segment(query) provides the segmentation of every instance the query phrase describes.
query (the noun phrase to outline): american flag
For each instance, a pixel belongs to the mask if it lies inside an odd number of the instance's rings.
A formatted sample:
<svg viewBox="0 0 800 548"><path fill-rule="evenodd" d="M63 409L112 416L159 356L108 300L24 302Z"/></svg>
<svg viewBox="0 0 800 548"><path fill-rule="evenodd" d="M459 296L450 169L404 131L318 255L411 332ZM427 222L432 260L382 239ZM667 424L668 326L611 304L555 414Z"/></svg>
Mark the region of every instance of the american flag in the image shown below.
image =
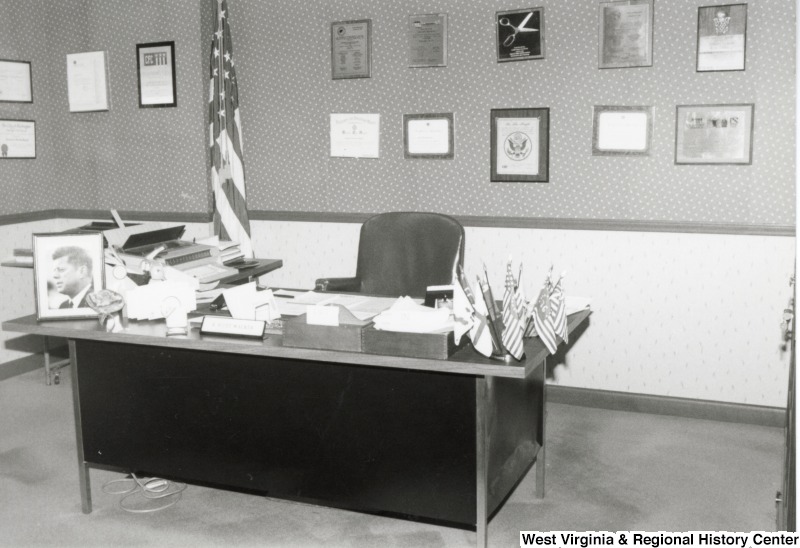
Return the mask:
<svg viewBox="0 0 800 548"><path fill-rule="evenodd" d="M557 282L550 294L550 302L551 312L553 316L553 326L555 334L561 337L564 342L568 342L568 332L565 308L565 300L562 285L563 275Z"/></svg>
<svg viewBox="0 0 800 548"><path fill-rule="evenodd" d="M223 240L237 241L245 257L253 257L252 244L246 202L245 182L238 96L238 87L234 66L232 43L228 18L227 0L217 0L217 18L216 29L213 35L210 60L209 116L209 132L212 164L211 173L214 198L214 231Z"/></svg>
<svg viewBox="0 0 800 548"><path fill-rule="evenodd" d="M518 305L521 297L518 292L517 283L513 276L510 260L507 265L507 269L503 302L503 323L505 327L502 338L503 345L506 349L515 359L520 360L524 352L523 337L523 331L524 327L521 317L521 311Z"/></svg>
<svg viewBox="0 0 800 548"><path fill-rule="evenodd" d="M533 319L535 328L538 335L551 354L556 352L558 344L555 331L553 324L553 318L550 306L550 284L549 278L540 292L536 302L533 307Z"/></svg>

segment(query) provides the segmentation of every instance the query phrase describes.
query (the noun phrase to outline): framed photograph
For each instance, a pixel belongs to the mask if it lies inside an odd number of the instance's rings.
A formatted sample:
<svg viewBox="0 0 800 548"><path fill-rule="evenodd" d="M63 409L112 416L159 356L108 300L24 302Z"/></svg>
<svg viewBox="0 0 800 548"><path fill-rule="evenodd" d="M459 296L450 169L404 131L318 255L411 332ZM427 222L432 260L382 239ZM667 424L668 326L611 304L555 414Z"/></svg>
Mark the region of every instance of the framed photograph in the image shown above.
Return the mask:
<svg viewBox="0 0 800 548"><path fill-rule="evenodd" d="M653 20L653 0L625 0L623 1L603 2L599 4L599 68L623 68L652 66Z"/></svg>
<svg viewBox="0 0 800 548"><path fill-rule="evenodd" d="M454 117L453 113L442 113L438 114L403 114L404 143L404 158L409 159L454 159Z"/></svg>
<svg viewBox="0 0 800 548"><path fill-rule="evenodd" d="M645 156L650 154L650 148L653 129L653 106L593 106L593 129L592 154L598 156L622 155L627 156Z"/></svg>
<svg viewBox="0 0 800 548"><path fill-rule="evenodd" d="M678 105L676 109L676 131L675 164L737 164L748 165L752 163L753 128L754 104L721 104L719 105Z"/></svg>
<svg viewBox="0 0 800 548"><path fill-rule="evenodd" d="M35 122L27 120L0 120L0 159L36 159L36 151Z"/></svg>
<svg viewBox="0 0 800 548"><path fill-rule="evenodd" d="M344 21L331 23L331 45L332 79L370 78L371 74L372 43L371 36L371 20Z"/></svg>
<svg viewBox="0 0 800 548"><path fill-rule="evenodd" d="M31 62L25 61L4 60L0 58L0 102L33 103L32 92Z"/></svg>
<svg viewBox="0 0 800 548"><path fill-rule="evenodd" d="M37 320L71 319L96 317L97 313L87 305L86 298L88 294L103 288L104 276L104 254L102 234L73 234L56 233L52 234L34 234L33 240L34 277Z"/></svg>
<svg viewBox="0 0 800 548"><path fill-rule="evenodd" d="M544 7L537 7L517 10L503 11L496 12L497 50L498 62L504 62L537 59L543 59L545 55L544 46Z"/></svg>
<svg viewBox="0 0 800 548"><path fill-rule="evenodd" d="M109 110L109 94L107 72L107 60L105 51L88 52L71 54L66 55L67 65L68 101L70 112L89 112Z"/></svg>
<svg viewBox="0 0 800 548"><path fill-rule="evenodd" d="M716 71L745 71L746 30L747 26L747 4L732 4L698 7L697 46L697 63L696 68L697 72Z"/></svg>
<svg viewBox="0 0 800 548"><path fill-rule="evenodd" d="M175 47L174 41L156 43L140 44L136 45L139 100L139 108L154 108L177 107L176 80Z"/></svg>
<svg viewBox="0 0 800 548"><path fill-rule="evenodd" d="M436 14L414 15L408 17L408 68L442 67L447 66L447 41L448 35L447 14L443 13Z"/></svg>
<svg viewBox="0 0 800 548"><path fill-rule="evenodd" d="M547 182L549 175L549 108L529 108L525 109L491 109L491 131L491 182Z"/></svg>

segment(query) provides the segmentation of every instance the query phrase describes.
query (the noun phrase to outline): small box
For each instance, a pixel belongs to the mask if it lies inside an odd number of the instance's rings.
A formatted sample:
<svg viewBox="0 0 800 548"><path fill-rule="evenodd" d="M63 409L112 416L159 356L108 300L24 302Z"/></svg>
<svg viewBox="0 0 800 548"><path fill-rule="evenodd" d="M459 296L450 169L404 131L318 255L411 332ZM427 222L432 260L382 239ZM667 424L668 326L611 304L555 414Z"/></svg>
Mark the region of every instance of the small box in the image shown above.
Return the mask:
<svg viewBox="0 0 800 548"><path fill-rule="evenodd" d="M348 325L332 326L312 325L306 324L306 315L302 314L284 321L283 346L292 347L358 352L363 352L363 332L365 327L361 325Z"/></svg>
<svg viewBox="0 0 800 548"><path fill-rule="evenodd" d="M364 338L363 351L367 353L420 358L439 359L447 359L466 344L467 337L463 337L459 345L455 345L453 332L443 333L412 333L378 330L371 326L364 328Z"/></svg>

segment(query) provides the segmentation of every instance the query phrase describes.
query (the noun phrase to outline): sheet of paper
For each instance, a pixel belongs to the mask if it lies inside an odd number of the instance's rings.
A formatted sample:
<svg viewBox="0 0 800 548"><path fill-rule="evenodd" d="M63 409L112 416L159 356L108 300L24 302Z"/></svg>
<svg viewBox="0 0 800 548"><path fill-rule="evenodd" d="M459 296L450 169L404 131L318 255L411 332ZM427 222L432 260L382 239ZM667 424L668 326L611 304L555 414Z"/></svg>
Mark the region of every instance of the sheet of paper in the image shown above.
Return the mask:
<svg viewBox="0 0 800 548"><path fill-rule="evenodd" d="M574 296L568 295L565 298L565 311L568 315L582 310L590 308L591 299L587 297Z"/></svg>
<svg viewBox="0 0 800 548"><path fill-rule="evenodd" d="M179 283L165 281L161 282L153 282L128 291L126 295L126 300L129 319L150 320L164 318L163 306L171 302L174 309L174 300L178 301L180 307L187 312L191 312L197 308L196 303L195 292L191 287Z"/></svg>
<svg viewBox="0 0 800 548"><path fill-rule="evenodd" d="M380 114L341 114L335 113L330 115L330 157L379 158Z"/></svg>

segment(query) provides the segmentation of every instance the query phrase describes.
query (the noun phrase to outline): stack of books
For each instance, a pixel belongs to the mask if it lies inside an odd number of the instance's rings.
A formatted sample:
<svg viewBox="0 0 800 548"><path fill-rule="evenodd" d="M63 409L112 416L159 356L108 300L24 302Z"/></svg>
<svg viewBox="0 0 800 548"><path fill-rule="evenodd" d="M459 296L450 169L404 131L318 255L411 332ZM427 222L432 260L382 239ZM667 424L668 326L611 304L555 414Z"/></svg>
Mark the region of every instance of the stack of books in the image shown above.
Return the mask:
<svg viewBox="0 0 800 548"><path fill-rule="evenodd" d="M220 241L218 246L220 254L220 259L224 265L226 264L238 261L244 258L244 254L242 251L238 242L230 241Z"/></svg>

